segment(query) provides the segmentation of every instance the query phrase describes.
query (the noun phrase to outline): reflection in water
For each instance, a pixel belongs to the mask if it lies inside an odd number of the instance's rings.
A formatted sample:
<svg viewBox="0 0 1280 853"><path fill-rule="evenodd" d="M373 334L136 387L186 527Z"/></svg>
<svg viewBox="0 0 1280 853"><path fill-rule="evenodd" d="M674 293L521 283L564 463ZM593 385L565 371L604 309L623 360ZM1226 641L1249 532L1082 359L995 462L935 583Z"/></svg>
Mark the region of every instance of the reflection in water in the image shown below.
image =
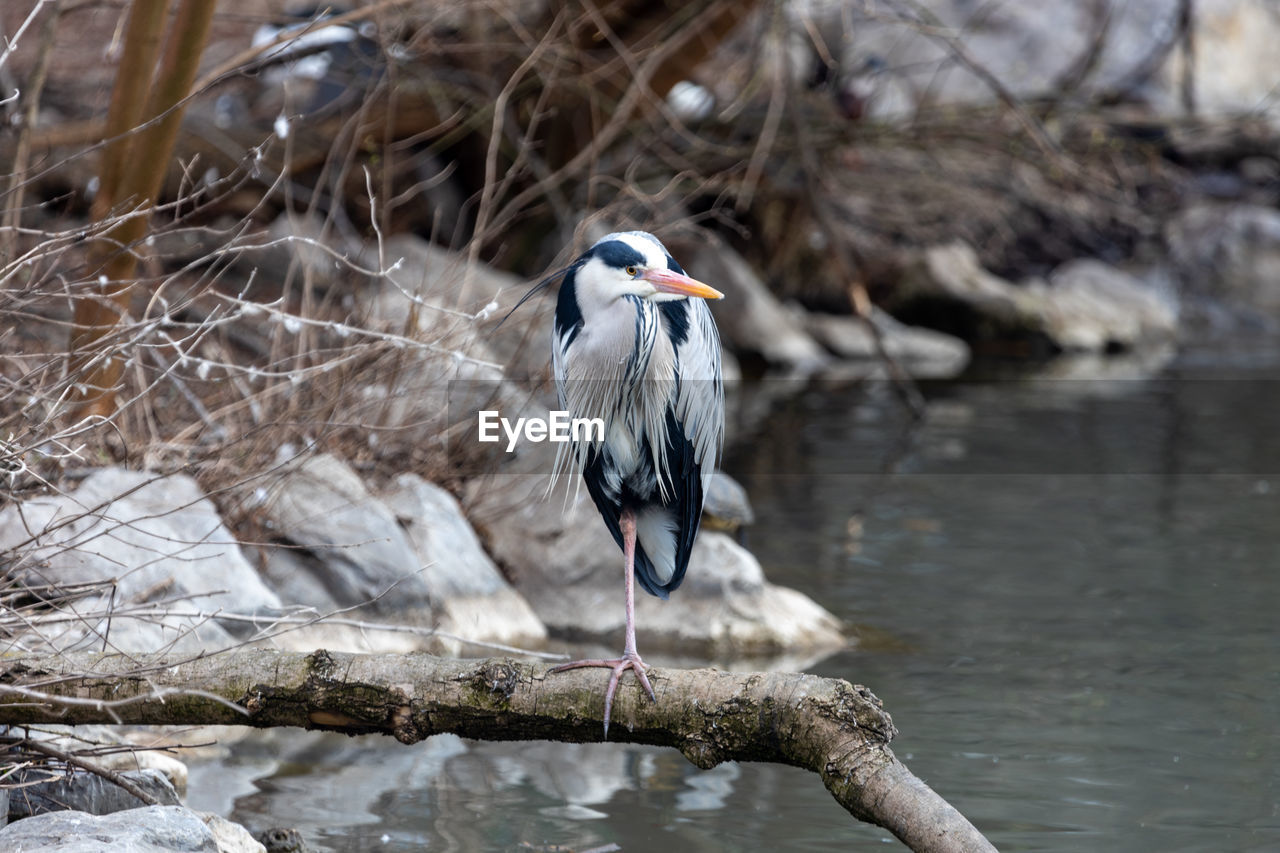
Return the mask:
<svg viewBox="0 0 1280 853"><path fill-rule="evenodd" d="M1280 388L1244 368L1209 382L1184 366L1172 379L1097 383L1008 381L930 386L930 419L904 443L905 418L886 387L812 388L779 404L726 466L749 488L758 520L749 540L773 581L797 586L858 627L864 643L811 668L868 685L884 700L901 732L894 748L912 770L962 810L1003 850L1280 850L1280 529ZM192 804L226 812L252 826L297 825L323 850L509 850L524 842L585 848L614 841L629 850L880 849L886 833L857 824L835 805L815 777L789 768L743 764L698 772L674 751L610 745L478 744L442 736L409 749L387 741L284 732L266 736L218 766L192 767ZM253 794L230 780L256 778Z"/></svg>

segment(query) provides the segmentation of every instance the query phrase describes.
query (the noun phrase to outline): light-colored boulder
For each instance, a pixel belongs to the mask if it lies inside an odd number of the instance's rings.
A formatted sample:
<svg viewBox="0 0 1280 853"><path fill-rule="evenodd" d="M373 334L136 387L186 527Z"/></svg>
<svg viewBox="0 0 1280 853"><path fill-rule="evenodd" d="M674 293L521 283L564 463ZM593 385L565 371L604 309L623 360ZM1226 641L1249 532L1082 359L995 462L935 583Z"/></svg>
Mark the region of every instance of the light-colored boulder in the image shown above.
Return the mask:
<svg viewBox="0 0 1280 853"><path fill-rule="evenodd" d="M1132 349L1144 344L1170 340L1176 336L1178 328L1178 310L1170 295L1157 293L1134 277L1108 264L1093 259L1080 259L1061 265L1051 273L1047 285L1032 284L1033 292L1045 297L1044 321L1047 334L1066 350L1101 351L1117 348Z"/></svg>
<svg viewBox="0 0 1280 853"><path fill-rule="evenodd" d="M427 335L430 341L446 344L480 360L502 365L504 375L522 377L539 375L545 371L549 356L549 331L555 304L554 290L521 306L519 312L510 312L535 283L470 258L466 253L445 249L411 233L389 236L382 249L387 264L398 264L365 301L369 322L377 327L403 332L408 328ZM369 244L360 255L367 261L376 258L376 246ZM497 379L498 372L483 372L476 375Z"/></svg>
<svg viewBox="0 0 1280 853"><path fill-rule="evenodd" d="M435 628L441 631L470 639L521 646L542 645L546 639L546 629L525 600L508 584L484 549L457 501L450 493L414 474L400 474L383 499L405 528L422 569L422 576L431 592ZM456 640L443 642L455 654L465 649Z"/></svg>
<svg viewBox="0 0 1280 853"><path fill-rule="evenodd" d="M288 600L288 604L303 604L325 611L341 607L364 605L374 612L384 613L416 608L429 608L430 594L409 538L392 512L370 493L359 476L345 462L329 454L305 455L286 463L265 486L259 511L270 531L295 549L286 562L277 562L281 548L267 548L267 577L279 582L300 569L321 582L306 587L326 594L321 600ZM295 583L289 591L301 595L304 587Z"/></svg>
<svg viewBox="0 0 1280 853"><path fill-rule="evenodd" d="M920 104L995 103L999 96L977 68L999 80L1004 90L1021 99L1062 95L1063 81L1073 81L1085 97L1120 92L1161 116L1183 115L1182 88L1186 57L1177 40L1180 4L1161 0L1136 0L1104 5L1088 3L975 5L967 0L924 0L919 5L944 28L958 34L966 56L976 65L956 61L949 46L921 23L919 17L844 2L816 1L789 5L788 12L796 17L792 60L796 74L809 75L818 59L834 58L834 94L842 104L853 96L863 105L859 115L884 122L909 118ZM1199 113L1209 115L1260 112L1280 121L1280 109L1271 96L1275 83L1274 46L1280 38L1280 12L1271 0L1198 0L1193 20L1196 57L1190 72ZM1161 60L1144 76L1134 74L1150 58ZM1089 58L1086 75L1078 76L1084 56ZM820 32L821 49L809 35Z"/></svg>
<svg viewBox="0 0 1280 853"><path fill-rule="evenodd" d="M228 243L224 232L190 229L181 234L173 233L157 236L156 251L186 261L208 256L212 253L226 254L232 273L254 285L245 293L252 300L275 299L280 285L287 281L306 282L312 287L322 290L338 287L350 292L354 283L366 281L367 276L355 269L352 261L359 253L361 244L347 228L340 227L320 214L287 211L279 215L264 229L239 233Z"/></svg>
<svg viewBox="0 0 1280 853"><path fill-rule="evenodd" d="M964 242L927 247L907 263L892 295L893 305L911 306L921 301L953 302L971 309L991 331L988 336L997 337L1001 334L1034 328L1039 322L1038 300L1004 279L990 272L983 267L975 251Z"/></svg>
<svg viewBox="0 0 1280 853"><path fill-rule="evenodd" d="M16 821L0 831L0 849L24 853L221 853L214 833L196 813L175 804L131 809L102 816L71 810L56 811Z"/></svg>
<svg viewBox="0 0 1280 853"><path fill-rule="evenodd" d="M545 475L499 475L495 482L473 484L467 498L468 513L486 541L490 552L506 569L515 586L554 635L614 644L620 641L624 622L621 551L608 533L585 489L573 490L579 476L567 477L550 497L543 499ZM802 594L768 583L759 564L751 554L723 533L700 532L683 585L666 602L637 591L637 617L641 649L678 651L693 654L769 654L788 650L836 648L844 644L839 620Z"/></svg>
<svg viewBox="0 0 1280 853"><path fill-rule="evenodd" d="M878 330L886 352L914 377L943 377L956 375L967 365L970 355L969 347L959 338L927 328L905 325L880 309L873 309L872 320ZM865 321L853 316L806 312L802 314L805 327L816 340L841 358L871 361L878 359L880 355L871 331Z"/></svg>
<svg viewBox="0 0 1280 853"><path fill-rule="evenodd" d="M96 598L77 602L77 613L92 614L134 603L182 599L177 611L256 613L280 607L280 601L250 565L216 509L191 477L110 468L93 471L74 492L33 498L0 511L0 548L16 555L9 571L24 585L102 584ZM75 648L79 642L101 644L105 633L109 646L128 651L153 651L160 649L187 652L230 645L232 638L222 627L204 618L189 616L137 619L125 613L113 614L108 631L106 619L91 616L58 637L59 648Z"/></svg>
<svg viewBox="0 0 1280 853"><path fill-rule="evenodd" d="M778 301L752 267L734 249L715 239L701 244L682 264L696 278L722 291L726 298L709 303L722 339L736 351L758 354L771 365L787 371L809 374L831 362L832 358L810 335L799 320Z"/></svg>
<svg viewBox="0 0 1280 853"><path fill-rule="evenodd" d="M244 826L211 813L196 812L210 830L214 838L219 853L266 853L266 848Z"/></svg>
<svg viewBox="0 0 1280 853"><path fill-rule="evenodd" d="M183 474L164 475L109 467L95 471L71 494L36 498L0 512L0 549L20 549L23 579L73 585L115 578L117 595L129 600L171 582L202 608L250 612L279 606L279 601L246 560L235 538L223 523L218 511L192 478Z"/></svg>
<svg viewBox="0 0 1280 853"><path fill-rule="evenodd" d="M317 624L293 631L279 640L293 649L316 645L360 651L405 651L422 648L451 654L476 648L465 641L525 646L543 644L547 631L524 600L501 576L451 495L414 474L400 474L385 495L375 497L346 462L324 454L303 458L284 467L281 478L267 487L262 510L272 530L292 547L266 549L267 576L278 583L289 604L302 604L323 613L355 605L386 620L433 630L438 633L371 632L355 626Z"/></svg>
<svg viewBox="0 0 1280 853"><path fill-rule="evenodd" d="M403 344L404 356L396 369L379 371L378 381L364 389L371 441L383 436L408 448L428 466L450 466L457 458L449 445L471 408L463 404L475 399L486 401L489 408L513 410L525 404L528 386L517 387L507 377L540 376L546 372L549 359L547 336L555 298L532 301L503 321L531 285L522 279L410 234L388 237L382 248L381 262L391 268L384 278L372 280L359 299L356 323L375 332L390 335ZM378 246L367 242L360 254L362 264L378 266Z"/></svg>
<svg viewBox="0 0 1280 853"><path fill-rule="evenodd" d="M1018 286L983 269L973 249L962 242L926 248L907 265L892 303L906 309L919 305L948 306L967 317L976 340L1016 340L1042 338L1059 350L1100 352L1131 349L1164 343L1177 336L1179 310L1169 294L1156 292L1135 277L1097 260L1075 260L1056 269L1047 280L1031 279Z"/></svg>

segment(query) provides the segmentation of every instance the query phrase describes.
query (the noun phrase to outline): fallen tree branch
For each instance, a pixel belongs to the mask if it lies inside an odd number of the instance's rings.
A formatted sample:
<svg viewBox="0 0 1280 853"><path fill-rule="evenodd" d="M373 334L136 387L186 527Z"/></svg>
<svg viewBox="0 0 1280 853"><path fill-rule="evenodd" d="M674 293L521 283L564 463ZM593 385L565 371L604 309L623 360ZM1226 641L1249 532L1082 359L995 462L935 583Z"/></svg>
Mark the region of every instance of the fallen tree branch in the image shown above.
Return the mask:
<svg viewBox="0 0 1280 853"><path fill-rule="evenodd" d="M603 691L599 674L583 670L548 676L546 664L511 659L457 660L423 654L365 655L319 651L309 654L253 649L173 664L157 657L82 654L0 660L0 724L67 723L293 726L357 734L386 733L407 744L444 732L485 740L598 741L602 735ZM656 668L649 673L659 701L651 704L630 680L619 691L614 709L615 737L621 741L674 747L699 768L709 768L728 760L775 762L818 772L835 799L858 819L884 827L915 851L993 851L993 847L963 816L899 763L887 744L897 732L879 700L864 687L804 674L726 672Z"/></svg>

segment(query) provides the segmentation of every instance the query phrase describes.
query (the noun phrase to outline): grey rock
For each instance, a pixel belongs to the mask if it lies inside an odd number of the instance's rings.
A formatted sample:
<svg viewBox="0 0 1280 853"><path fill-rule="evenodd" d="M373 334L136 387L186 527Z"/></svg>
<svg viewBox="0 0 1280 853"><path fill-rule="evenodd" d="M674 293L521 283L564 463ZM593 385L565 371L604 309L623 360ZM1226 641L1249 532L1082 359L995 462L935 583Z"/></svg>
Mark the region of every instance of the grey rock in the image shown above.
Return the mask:
<svg viewBox="0 0 1280 853"><path fill-rule="evenodd" d="M424 567L423 573L434 593L439 596L487 596L508 586L484 551L456 500L450 493L414 474L397 475L383 499L407 531L411 542Z"/></svg>
<svg viewBox="0 0 1280 853"><path fill-rule="evenodd" d="M236 265L244 272L254 270L256 276L275 282L284 282L291 274L297 281L308 280L315 286L327 288L349 281L353 274L350 265L343 262L342 257L353 257L359 250L358 244L320 216L284 212L272 222L265 234L255 233L241 238L235 245L243 250L237 255Z"/></svg>
<svg viewBox="0 0 1280 853"><path fill-rule="evenodd" d="M308 853L309 849L301 833L297 829L277 827L261 831L254 836L265 849L265 853Z"/></svg>
<svg viewBox="0 0 1280 853"><path fill-rule="evenodd" d="M893 303L904 307L921 302L956 306L976 318L974 336L979 339L998 340L1041 336L1061 350L1098 352L1160 344L1174 338L1178 329L1178 309L1169 297L1150 288L1131 275L1098 261L1073 261L1055 270L1048 281L1033 279L1018 286L983 269L972 248L962 242L928 248L908 264Z"/></svg>
<svg viewBox="0 0 1280 853"><path fill-rule="evenodd" d="M213 832L197 814L179 806L150 806L98 816L74 810L51 812L17 821L0 831L0 849L24 853L221 853Z"/></svg>
<svg viewBox="0 0 1280 853"><path fill-rule="evenodd" d="M0 511L0 551L11 551L9 570L21 583L66 585L104 582L98 607L81 600L78 612L105 611L108 605L182 597L184 610L256 612L278 608L281 602L249 564L213 505L190 477L109 468L95 471L72 493L34 498ZM116 614L110 622L109 645L121 650L148 651L169 647L176 651L192 651L229 644L232 637L218 625L199 618L171 617L142 620ZM74 648L77 642L101 644L108 627L103 624L85 625L59 639L62 648Z"/></svg>
<svg viewBox="0 0 1280 853"><path fill-rule="evenodd" d="M540 645L546 640L547 631L529 605L508 583L485 551L457 501L450 493L414 474L401 474L383 499L407 531L422 569L422 575L432 592L434 625L438 630L475 640L523 646ZM453 640L443 643L450 653L458 653L462 647Z"/></svg>
<svg viewBox="0 0 1280 853"><path fill-rule="evenodd" d="M223 523L216 507L205 497L192 477L181 474L165 475L115 468L95 470L71 495L29 500L20 511L12 506L0 514L0 547L10 548L34 533L36 540L24 548L23 562L34 581L45 579L66 585L116 578L118 595L130 599L172 579L184 592L195 595L200 606L247 612L279 606L279 602L245 559L233 535Z"/></svg>
<svg viewBox="0 0 1280 853"><path fill-rule="evenodd" d="M401 474L381 498L370 493L354 470L334 456L320 455L301 459L285 466L281 476L267 488L262 510L273 531L290 546L266 550L267 577L278 583L289 603L306 605L320 612L361 605L372 614L437 630L437 636L403 633L372 636L357 629L322 625L291 633L283 640L292 647L307 647L318 642L332 648L387 651L423 649L455 654L469 647L464 640L525 646L543 644L547 631L521 596L508 584L483 549L457 503L450 494L413 474Z"/></svg>
<svg viewBox="0 0 1280 853"><path fill-rule="evenodd" d="M96 815L103 815L137 808L146 804L123 788L99 775L78 770L69 775L24 786L11 797L9 816L13 820L55 811L70 810ZM179 805L178 794L166 776L159 769L125 771L121 775L164 805ZM25 782L45 775L43 770L28 771Z"/></svg>
<svg viewBox="0 0 1280 853"><path fill-rule="evenodd" d="M368 400L366 422L371 428L371 440L384 436L405 446L428 467L444 468L455 461L448 444L466 410L457 398L478 397L491 402L490 408L514 409L526 403L529 390L513 386L511 378L543 374L548 363L547 330L554 299L530 303L502 324L502 320L528 289L528 282L409 234L388 238L381 250L381 263L395 266L372 284L359 300L362 326L400 338L405 352L396 370L381 371L379 384L364 389ZM375 267L379 262L379 248L371 242L360 251L361 262Z"/></svg>
<svg viewBox="0 0 1280 853"><path fill-rule="evenodd" d="M243 826L214 814L197 812L196 814L203 820L213 834L219 853L266 853L265 845L257 839ZM299 848L298 853L305 853L305 848Z"/></svg>
<svg viewBox="0 0 1280 853"><path fill-rule="evenodd" d="M287 463L265 488L260 510L272 532L294 549L278 548L267 549L267 576L274 579L298 572L311 576L306 582L298 581L289 586L291 595L315 595L311 598L293 598L288 603L308 605L321 610L362 605L380 613L430 606L431 595L410 540L392 512L368 491L360 478L348 465L330 454L299 457Z"/></svg>
<svg viewBox="0 0 1280 853"><path fill-rule="evenodd" d="M738 482L722 471L716 470L711 479L704 499L702 529L722 530L732 535L738 532L740 528L754 523L754 513L745 488Z"/></svg>
<svg viewBox="0 0 1280 853"><path fill-rule="evenodd" d="M1178 309L1171 296L1158 293L1131 275L1098 260L1080 259L1061 265L1051 273L1045 293L1047 303L1045 325L1048 334L1066 350L1101 351L1111 348L1135 349L1140 346L1173 339L1178 333Z"/></svg>
<svg viewBox="0 0 1280 853"><path fill-rule="evenodd" d="M1023 332L1040 324L1038 299L983 268L974 250L965 243L956 242L926 248L908 263L892 297L894 305L911 306L920 301L952 302L967 307L980 317L988 331L983 337L995 337Z"/></svg>
<svg viewBox="0 0 1280 853"><path fill-rule="evenodd" d="M155 770L162 773L178 794L185 795L187 789L188 769L184 762L161 750L146 748L155 745L155 727L139 727L133 728L103 725L74 726L54 725L31 731L27 737L42 740L48 745L65 752L73 752L88 745L113 745L136 746L140 748L115 751L104 751L91 759L95 765L104 769L121 772Z"/></svg>
<svg viewBox="0 0 1280 853"><path fill-rule="evenodd" d="M434 341L443 342L481 360L502 364L506 375L521 377L537 375L545 369L548 353L545 343L555 302L553 295L522 306L519 312L507 316L533 283L514 275L469 258L466 253L450 251L415 235L401 234L386 239L382 253L387 262L399 264L366 302L370 323L403 332L411 318L413 329ZM361 255L367 262L377 258L376 246L367 245ZM498 379L500 373L482 373L481 378Z"/></svg>
<svg viewBox="0 0 1280 853"><path fill-rule="evenodd" d="M529 285L524 279L482 263L471 264L466 253L449 250L413 234L398 234L387 239L382 249L385 258L399 262L399 267L390 275L396 286L391 291L424 300L426 305L434 308L471 314L482 309L487 303L504 295L521 295ZM403 309L394 302L376 305L373 316L393 320L404 320ZM434 323L428 316L418 319L427 329ZM366 255L376 247L365 248Z"/></svg>
<svg viewBox="0 0 1280 853"><path fill-rule="evenodd" d="M1135 58L1156 55L1163 41L1177 30L1178 5L1162 0L1135 0L1099 7L1086 3L1040 5L1011 3L979 10L967 0L925 0L920 5L938 18L941 26L963 32L964 52L1019 99L1060 95L1061 82L1095 46L1098 9L1106 8L1106 30L1079 90L1084 97L1130 85L1129 96L1142 100L1146 110L1163 115L1182 116L1180 66L1177 52L1137 88L1125 82L1132 78ZM822 34L824 48L836 54L840 95L867 84L865 115L878 121L908 118L919 103L994 103L998 95L987 82L954 60L946 46L921 28L918 23L856 4L814 2L788 7L813 21ZM1269 112L1275 118L1280 112L1269 98L1275 83L1274 58L1269 48L1280 38L1280 18L1270 0L1203 0L1196 5L1194 38L1198 55L1215 58L1192 68L1198 110L1204 114ZM797 38L794 61L798 72L809 73L816 58L812 40ZM884 71L872 78L860 72L873 58ZM795 33L806 33L805 27L796 22Z"/></svg>
<svg viewBox="0 0 1280 853"><path fill-rule="evenodd" d="M751 266L734 250L719 241L704 243L682 263L691 275L723 292L726 298L709 303L722 339L737 352L757 353L772 365L791 372L812 373L830 362L832 357L808 334L801 322L776 299Z"/></svg>
<svg viewBox="0 0 1280 853"><path fill-rule="evenodd" d="M575 494L576 473L544 500L545 476L506 477L500 489L488 484L473 484L466 499L467 510L495 559L505 567L513 583L553 634L614 644L620 642L624 619L621 551L611 539L584 489ZM640 650L678 650L691 654L761 655L800 650L833 649L845 644L839 620L801 593L768 583L756 558L726 535L706 530L698 535L684 584L666 601L638 592L636 602Z"/></svg>
<svg viewBox="0 0 1280 853"><path fill-rule="evenodd" d="M888 354L913 376L936 378L956 375L967 365L970 355L969 347L959 338L930 329L903 324L879 309L873 309L872 318ZM851 316L816 313L803 314L805 326L814 338L841 358L872 361L881 357L866 321Z"/></svg>
<svg viewBox="0 0 1280 853"><path fill-rule="evenodd" d="M278 546L264 546L259 548L265 576L287 607L303 607L319 613L333 612L345 606L339 600L338 594L327 585L331 571L323 566L321 555L304 549L297 549L286 542Z"/></svg>

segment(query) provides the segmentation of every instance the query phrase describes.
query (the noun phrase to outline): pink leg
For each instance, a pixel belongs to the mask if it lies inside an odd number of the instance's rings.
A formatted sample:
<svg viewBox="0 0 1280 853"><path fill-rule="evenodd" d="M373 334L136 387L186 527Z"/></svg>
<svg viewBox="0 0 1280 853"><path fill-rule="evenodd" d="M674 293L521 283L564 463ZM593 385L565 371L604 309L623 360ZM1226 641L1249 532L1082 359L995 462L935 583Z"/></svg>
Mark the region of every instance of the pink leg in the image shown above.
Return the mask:
<svg viewBox="0 0 1280 853"><path fill-rule="evenodd" d="M619 659L593 659L576 661L554 667L549 671L554 673L582 667L600 667L612 669L612 674L605 694L604 733L607 738L613 700L622 673L630 668L634 672L651 700L656 702L656 697L646 674L647 667L636 651L634 607L634 565L636 534L635 514L630 508L624 508L620 517L620 525L623 536L625 564L624 584L625 588L625 613L626 619L624 652Z"/></svg>

